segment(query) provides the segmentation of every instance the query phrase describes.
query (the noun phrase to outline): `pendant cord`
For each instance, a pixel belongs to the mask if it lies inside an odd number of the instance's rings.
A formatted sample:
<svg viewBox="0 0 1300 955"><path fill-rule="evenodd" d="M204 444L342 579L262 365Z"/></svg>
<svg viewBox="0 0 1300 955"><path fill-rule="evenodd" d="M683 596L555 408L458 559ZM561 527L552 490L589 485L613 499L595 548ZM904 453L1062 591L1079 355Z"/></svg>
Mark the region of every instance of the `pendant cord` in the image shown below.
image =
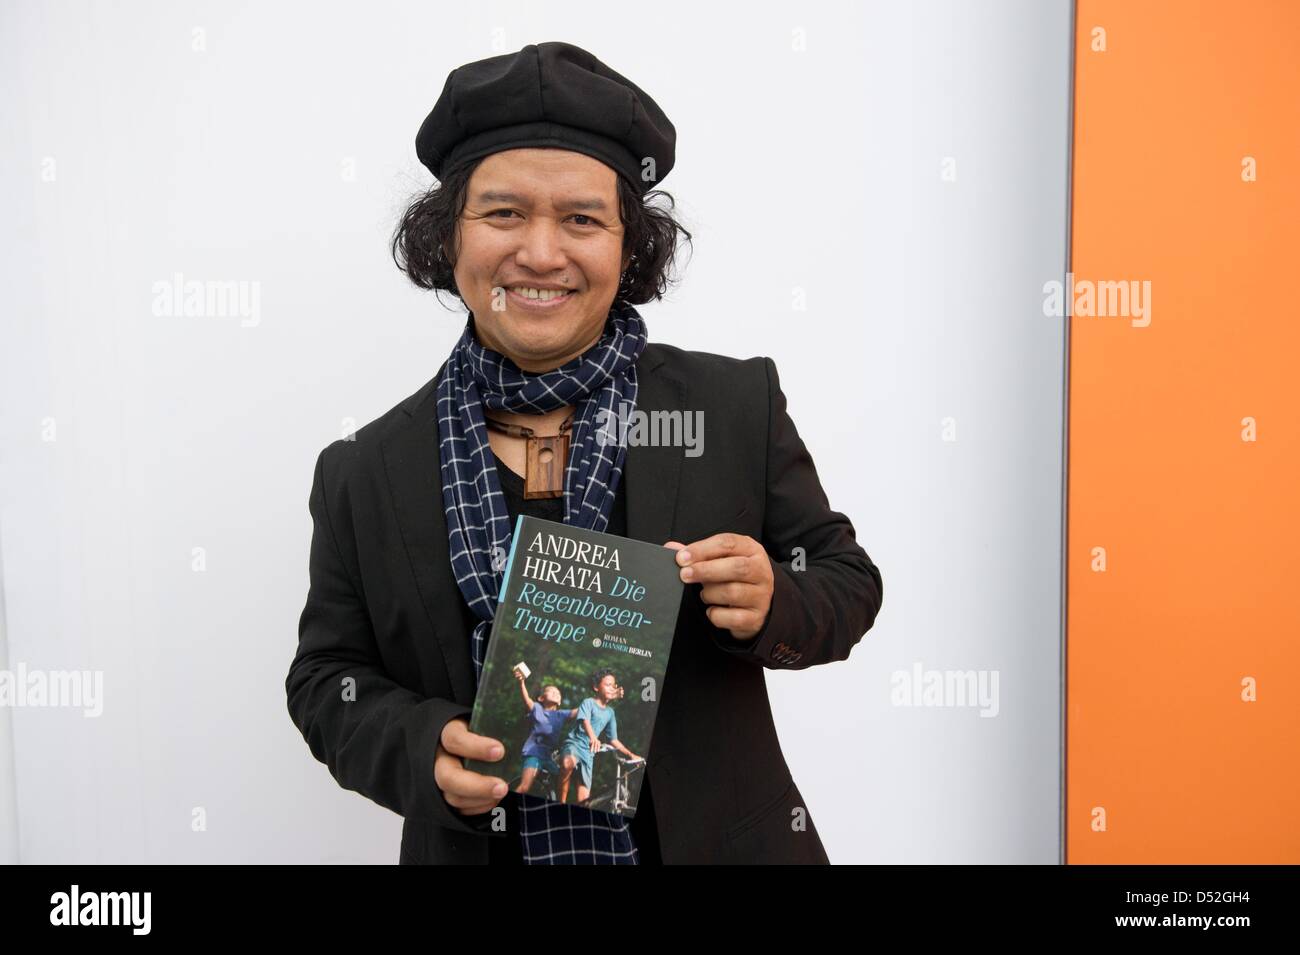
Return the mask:
<svg viewBox="0 0 1300 955"><path fill-rule="evenodd" d="M484 414L485 425L493 430L518 438L533 438L537 437L533 428L499 421ZM559 427L559 432L551 438L571 432L575 413L571 413Z"/></svg>

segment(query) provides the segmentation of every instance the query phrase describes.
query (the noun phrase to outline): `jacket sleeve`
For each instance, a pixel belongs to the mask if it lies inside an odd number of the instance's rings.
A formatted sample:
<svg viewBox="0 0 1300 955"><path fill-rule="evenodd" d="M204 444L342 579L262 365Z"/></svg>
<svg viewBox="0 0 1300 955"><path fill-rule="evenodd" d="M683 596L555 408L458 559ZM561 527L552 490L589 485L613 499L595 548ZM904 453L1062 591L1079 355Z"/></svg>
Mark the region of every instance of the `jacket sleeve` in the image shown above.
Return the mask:
<svg viewBox="0 0 1300 955"><path fill-rule="evenodd" d="M317 760L323 762L341 787L357 792L404 817L429 821L461 831L486 832L492 815L464 817L447 803L433 776L435 756L443 726L453 718L470 715L471 708L446 699L425 697L393 681L384 670L360 586L349 573L336 540L326 498L326 448L318 458L309 503L313 524L309 563L309 591L299 625L299 643L285 683L289 714Z"/></svg>
<svg viewBox="0 0 1300 955"><path fill-rule="evenodd" d="M758 635L748 641L737 640L725 629L714 628L714 641L725 651L769 668L798 669L844 659L873 624L882 604L883 588L881 573L856 539L854 527L845 515L831 509L809 453L788 414L775 363L765 357L768 391L768 430L765 514L761 538L772 565L774 588L769 615Z"/></svg>

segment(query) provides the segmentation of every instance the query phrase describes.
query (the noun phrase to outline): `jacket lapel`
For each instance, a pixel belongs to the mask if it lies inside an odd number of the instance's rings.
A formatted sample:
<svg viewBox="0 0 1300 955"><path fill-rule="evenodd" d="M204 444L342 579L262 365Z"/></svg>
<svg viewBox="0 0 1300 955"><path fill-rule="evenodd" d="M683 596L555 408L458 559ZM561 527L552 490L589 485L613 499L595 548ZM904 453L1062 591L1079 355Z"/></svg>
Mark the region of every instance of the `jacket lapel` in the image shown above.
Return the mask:
<svg viewBox="0 0 1300 955"><path fill-rule="evenodd" d="M441 367L433 379L402 406L411 419L383 444L384 464L399 528L423 607L434 633L436 650L442 660L455 701L467 706L473 703L476 690L469 647L470 631L462 629L474 619L465 608L451 570L442 494L436 384L442 373Z"/></svg>
<svg viewBox="0 0 1300 955"><path fill-rule="evenodd" d="M642 444L629 445L624 472L629 538L660 544L669 540L675 513L683 449ZM647 415L657 411L678 411L684 414L687 407L687 387L685 382L661 369L664 359L659 348L648 344L637 363L638 381L637 411Z"/></svg>

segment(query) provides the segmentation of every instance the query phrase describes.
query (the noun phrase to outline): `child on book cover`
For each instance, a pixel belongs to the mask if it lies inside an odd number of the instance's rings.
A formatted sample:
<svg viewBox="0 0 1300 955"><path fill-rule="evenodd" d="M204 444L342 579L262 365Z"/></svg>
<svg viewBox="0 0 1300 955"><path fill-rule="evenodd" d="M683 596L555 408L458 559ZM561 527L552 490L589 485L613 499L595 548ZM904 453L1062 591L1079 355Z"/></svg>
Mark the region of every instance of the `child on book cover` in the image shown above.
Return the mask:
<svg viewBox="0 0 1300 955"><path fill-rule="evenodd" d="M545 685L540 696L536 701L530 697L523 672L517 666L513 671L518 682L524 705L529 715L531 731L522 749L523 763L522 774L516 792L529 793L540 769L545 768L555 775L560 774L551 754L557 745L566 722L578 714L578 709L561 710L562 694L557 686Z"/></svg>
<svg viewBox="0 0 1300 955"><path fill-rule="evenodd" d="M594 755L601 747L600 734L606 732L609 745L632 760L642 759L617 740L617 723L612 705L613 700L622 698L623 691L611 669L602 669L593 675L592 684L595 695L584 700L577 710L578 723L571 729L564 742L561 752L560 802L566 802L570 783L574 769L579 768L578 803L583 803L589 798L592 784Z"/></svg>

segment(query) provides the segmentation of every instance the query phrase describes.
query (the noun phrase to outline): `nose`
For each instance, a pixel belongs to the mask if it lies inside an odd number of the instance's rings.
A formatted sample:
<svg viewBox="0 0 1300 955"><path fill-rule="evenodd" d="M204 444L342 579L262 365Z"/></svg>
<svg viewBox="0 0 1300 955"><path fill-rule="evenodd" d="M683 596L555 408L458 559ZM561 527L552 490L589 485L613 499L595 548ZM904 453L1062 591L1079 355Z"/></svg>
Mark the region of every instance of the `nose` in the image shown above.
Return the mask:
<svg viewBox="0 0 1300 955"><path fill-rule="evenodd" d="M543 216L539 216L532 219L521 232L521 243L516 253L516 262L521 266L541 276L562 268L567 264L567 257L563 249L563 235L557 223Z"/></svg>

